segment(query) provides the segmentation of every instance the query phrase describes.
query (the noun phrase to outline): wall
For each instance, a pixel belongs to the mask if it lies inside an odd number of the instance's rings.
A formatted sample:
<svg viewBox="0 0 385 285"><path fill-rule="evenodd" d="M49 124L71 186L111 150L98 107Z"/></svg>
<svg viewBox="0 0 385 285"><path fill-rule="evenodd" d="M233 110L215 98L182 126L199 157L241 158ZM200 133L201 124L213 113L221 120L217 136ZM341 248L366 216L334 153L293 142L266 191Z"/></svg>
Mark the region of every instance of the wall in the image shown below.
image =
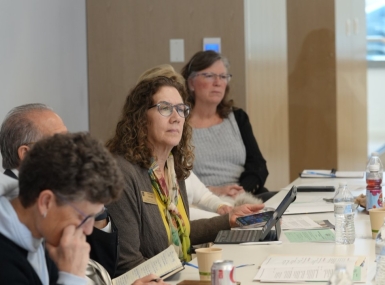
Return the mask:
<svg viewBox="0 0 385 285"><path fill-rule="evenodd" d="M288 29L289 107L290 139L290 180L294 180L303 169L327 169L336 168L340 170L361 170L366 161L367 143L366 69L365 36L365 0L352 1L348 0L289 0L287 4Z"/></svg>
<svg viewBox="0 0 385 285"><path fill-rule="evenodd" d="M382 66L376 67L369 67L367 71L368 97L368 143L368 154L379 149L385 145L385 127L384 129L385 115L384 109L385 103L385 87L384 83L385 75L385 68L384 63Z"/></svg>
<svg viewBox="0 0 385 285"><path fill-rule="evenodd" d="M262 152L267 160L270 173L266 186L276 190L289 182L288 171L288 104L286 75L294 70L294 65L286 63L287 34L285 29L286 21L286 1L210 1L198 0L193 2L185 0L181 1L163 0L162 5L153 1L109 1L91 0L87 4L89 68L91 132L104 140L112 133L124 98L142 71L154 65L169 62L169 38L185 38L185 61L201 47L203 37L222 36L223 52L231 59L234 78L231 83L232 92L237 104L247 110ZM57 111L71 131L88 130L88 120L85 0L52 1L46 0L24 1L0 1L0 81L2 88L0 110L0 120L14 106L31 102L42 102L51 106ZM369 68L368 73L368 123L369 153L385 142L383 129L384 113L382 107L384 68ZM300 45L289 51L299 53ZM173 64L178 71L184 63ZM311 15L312 10L303 12ZM349 115L359 114L353 111ZM322 11L314 10L315 14ZM294 174L299 170L295 167Z"/></svg>
<svg viewBox="0 0 385 285"><path fill-rule="evenodd" d="M336 51L341 55L346 46L345 41L337 47L336 35L341 27L335 23L345 17L346 10L353 13L348 0L291 0L285 1L255 0L233 1L229 0L195 1L182 0L142 1L101 1L87 0L87 11L90 117L90 129L92 134L104 140L112 136L125 98L141 73L152 66L169 62L169 39L182 37L185 41L185 63L201 47L203 37L222 37L222 51L231 61L234 78L231 82L231 93L237 104L248 112L254 132L267 163L270 174L266 186L272 190L277 190L296 178L303 168L327 168L345 166L347 162L356 168L360 159L350 158L366 152L366 146L361 147L366 135L350 144L354 136L353 127L344 117L354 120L361 120L362 116L352 117L355 112L366 112L366 106L362 106L362 89L367 88L361 72L351 75L356 63L351 63L349 71L336 57ZM355 86L357 96L346 97L352 78L361 86ZM184 63L171 64L179 71ZM354 2L361 4L365 0L358 0ZM347 103L345 108L340 101Z"/></svg>
<svg viewBox="0 0 385 285"><path fill-rule="evenodd" d="M336 68L335 45L335 17L334 0L319 0L315 1L297 0L288 1L287 13L288 21L287 25L288 41L288 65L289 103L290 107L289 114L290 136L290 180L294 180L303 169L329 169L337 167L336 143L337 139L336 112Z"/></svg>
<svg viewBox="0 0 385 285"><path fill-rule="evenodd" d="M86 53L86 38L85 1L80 0L53 1L49 0L29 1L13 0L0 2L0 83L1 89L0 118L1 122L9 110L18 105L35 102L44 103L51 106L62 118L70 131L88 130L87 60Z"/></svg>
<svg viewBox="0 0 385 285"><path fill-rule="evenodd" d="M88 58L90 109L90 130L93 135L104 140L112 136L125 98L129 91L135 84L139 75L147 69L159 64L170 63L169 39L185 39L185 62L172 64L178 72L196 51L202 50L203 37L220 37L222 41L222 53L229 58L231 65L230 72L234 75L230 84L232 96L235 100L236 105L245 108L245 71L243 3L239 1L225 0L208 1L204 0L182 0L178 1L170 0L155 1L149 0L106 1L88 0L87 4Z"/></svg>
<svg viewBox="0 0 385 285"><path fill-rule="evenodd" d="M367 147L368 143L367 132L367 72L366 49L365 0L335 0L336 10L336 51L337 91L336 95L337 103L337 155L338 157L337 166L339 170L351 170L360 171L365 169L367 158Z"/></svg>
<svg viewBox="0 0 385 285"><path fill-rule="evenodd" d="M251 123L260 148L266 160L269 171L266 187L271 190L277 190L289 184L289 133L288 114L287 53L286 14L286 1L265 1L245 0L245 9L246 71L246 104Z"/></svg>

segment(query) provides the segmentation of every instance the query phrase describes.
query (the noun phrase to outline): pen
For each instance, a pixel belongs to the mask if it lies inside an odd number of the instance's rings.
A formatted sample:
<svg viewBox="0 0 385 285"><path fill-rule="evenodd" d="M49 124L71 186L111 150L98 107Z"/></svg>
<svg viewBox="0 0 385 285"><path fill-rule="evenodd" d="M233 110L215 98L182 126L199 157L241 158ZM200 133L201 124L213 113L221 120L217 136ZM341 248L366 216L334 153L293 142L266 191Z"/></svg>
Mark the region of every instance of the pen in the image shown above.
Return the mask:
<svg viewBox="0 0 385 285"><path fill-rule="evenodd" d="M240 245L267 245L282 244L282 241L270 241L268 242L250 242L240 243Z"/></svg>
<svg viewBox="0 0 385 285"><path fill-rule="evenodd" d="M241 264L243 265L239 265L234 268L240 268L249 266L253 266L256 264Z"/></svg>
<svg viewBox="0 0 385 285"><path fill-rule="evenodd" d="M329 174L323 173L312 171L308 171L305 173L310 174L322 176L332 177L336 177L336 174L335 173L331 173Z"/></svg>
<svg viewBox="0 0 385 285"><path fill-rule="evenodd" d="M198 269L198 266L195 265L188 262L184 262L184 265L190 266L194 268Z"/></svg>

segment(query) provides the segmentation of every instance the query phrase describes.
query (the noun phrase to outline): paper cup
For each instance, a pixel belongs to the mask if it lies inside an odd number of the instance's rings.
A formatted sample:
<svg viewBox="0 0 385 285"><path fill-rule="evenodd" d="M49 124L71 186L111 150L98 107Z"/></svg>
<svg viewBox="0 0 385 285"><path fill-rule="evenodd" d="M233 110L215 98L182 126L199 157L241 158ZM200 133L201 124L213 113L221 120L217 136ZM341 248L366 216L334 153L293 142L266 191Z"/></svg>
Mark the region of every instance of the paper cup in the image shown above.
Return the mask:
<svg viewBox="0 0 385 285"><path fill-rule="evenodd" d="M223 249L219 248L209 247L211 248L200 248L195 250L197 258L200 280L211 280L211 268L214 261L223 259L222 258L222 250Z"/></svg>
<svg viewBox="0 0 385 285"><path fill-rule="evenodd" d="M385 214L385 208L374 208L369 210L370 221L371 225L372 234L372 238L375 239L377 235L379 230L382 226L384 224Z"/></svg>

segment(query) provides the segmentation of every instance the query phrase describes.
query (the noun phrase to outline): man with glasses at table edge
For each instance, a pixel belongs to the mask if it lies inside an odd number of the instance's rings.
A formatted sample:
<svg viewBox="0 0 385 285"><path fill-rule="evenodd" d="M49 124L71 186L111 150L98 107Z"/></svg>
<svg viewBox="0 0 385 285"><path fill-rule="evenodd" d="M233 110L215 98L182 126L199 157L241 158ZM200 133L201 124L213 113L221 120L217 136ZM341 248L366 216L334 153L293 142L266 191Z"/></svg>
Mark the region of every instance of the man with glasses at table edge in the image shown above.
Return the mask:
<svg viewBox="0 0 385 285"><path fill-rule="evenodd" d="M27 104L15 107L6 116L1 126L0 133L0 147L2 158L2 165L5 170L4 174L16 179L18 179L18 170L22 161L32 146L38 141L46 137L49 137L57 133L66 133L67 129L62 120L51 108L43 104L34 103L32 104ZM90 257L102 265L108 272L111 278L114 278L118 255L118 230L106 210L99 214L95 219L94 229L91 235L87 236L87 241L91 246Z"/></svg>

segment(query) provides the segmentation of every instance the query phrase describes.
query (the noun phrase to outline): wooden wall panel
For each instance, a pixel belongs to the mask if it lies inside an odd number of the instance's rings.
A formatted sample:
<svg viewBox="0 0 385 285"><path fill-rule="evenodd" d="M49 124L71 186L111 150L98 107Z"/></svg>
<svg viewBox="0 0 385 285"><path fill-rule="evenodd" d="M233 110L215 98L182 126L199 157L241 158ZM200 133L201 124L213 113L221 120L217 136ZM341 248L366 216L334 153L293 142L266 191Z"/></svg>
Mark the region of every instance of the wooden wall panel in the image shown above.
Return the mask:
<svg viewBox="0 0 385 285"><path fill-rule="evenodd" d="M112 135L126 95L135 84L139 75L145 70L158 64L169 63L169 39L182 37L185 41L185 62L197 51L201 50L203 37L222 37L222 53L231 61L231 72L234 76L231 82L231 96L235 99L236 105L245 109L248 113L261 150L267 161L270 174L266 185L269 189L276 190L286 185L298 176L298 172L305 168L332 168L355 170L359 169L366 156L366 72L364 54L364 0L276 0L246 0L242 1L222 0L164 0L160 1L144 0L87 0L87 7L89 100L90 130L93 135L104 140ZM344 35L346 16L359 23L355 37ZM178 72L184 63L173 63Z"/></svg>
<svg viewBox="0 0 385 285"><path fill-rule="evenodd" d="M295 178L303 168L330 169L334 167L340 170L363 170L366 162L367 139L366 83L365 48L366 44L365 35L365 0L352 0L288 0L287 16L288 20L289 107L290 131L290 165L291 179Z"/></svg>
<svg viewBox="0 0 385 285"><path fill-rule="evenodd" d="M287 7L288 59L289 73L288 81L289 99L290 153L290 180L295 179L303 169L330 169L337 166L337 140L336 109L336 77L334 0L319 0L315 1L301 0L287 0Z"/></svg>
<svg viewBox="0 0 385 285"><path fill-rule="evenodd" d="M287 46L286 23L286 1L275 1L267 0L263 1L245 0L245 29L246 51L246 70L247 74L246 81L247 94L246 101L247 109L253 129L263 155L267 161L269 176L267 180L266 187L271 190L278 190L289 184L289 148L287 71Z"/></svg>
<svg viewBox="0 0 385 285"><path fill-rule="evenodd" d="M353 170L362 171L366 168L367 154L367 84L366 49L365 0L338 0L336 3L336 15L338 15L336 23L336 44L337 64L336 68L337 74L337 122L338 134L337 141L338 163L338 168L342 170Z"/></svg>
<svg viewBox="0 0 385 285"><path fill-rule="evenodd" d="M170 63L169 53L169 40L177 38L185 40L185 63L196 52L202 49L203 37L220 37L222 41L222 53L229 58L231 65L230 72L234 75L231 84L231 95L235 100L236 105L245 108L245 87L244 18L243 2L228 0L193 0L164 0L160 1L144 0L87 0L88 60L89 92L90 112L90 130L93 135L101 139L105 140L112 135L125 98L129 91L135 84L141 73L147 69L159 64ZM178 72L183 67L184 63L172 64Z"/></svg>

